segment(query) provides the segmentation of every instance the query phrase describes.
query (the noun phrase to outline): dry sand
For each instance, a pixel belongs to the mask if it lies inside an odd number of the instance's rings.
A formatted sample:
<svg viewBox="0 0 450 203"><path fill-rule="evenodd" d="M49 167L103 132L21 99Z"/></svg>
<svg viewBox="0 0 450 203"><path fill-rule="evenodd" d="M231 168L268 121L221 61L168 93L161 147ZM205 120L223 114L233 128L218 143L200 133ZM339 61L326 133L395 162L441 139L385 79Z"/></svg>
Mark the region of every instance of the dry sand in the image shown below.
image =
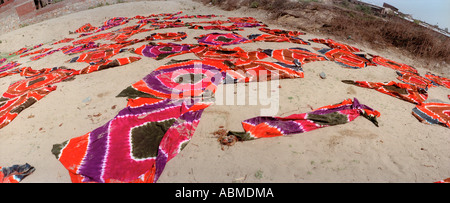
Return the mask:
<svg viewBox="0 0 450 203"><path fill-rule="evenodd" d="M309 112L313 108L338 103L348 98L356 97L363 103L381 112L378 128L362 117L347 124L324 128L302 134L243 142L222 149L217 140L211 133L223 126L229 130L242 130L241 121L259 115L264 105L223 105L218 104L210 106L204 112L197 130L189 144L173 159L169 162L158 182L431 182L450 177L450 132L448 128L421 123L410 114L415 105L370 89L356 87L339 82L344 79L380 82L396 80L395 70L379 66L370 66L359 70L346 69L330 61L308 63L304 67L305 77L300 79L289 79L277 81L281 86L270 90L275 96L269 101L278 102L276 115L286 116L295 113ZM127 65L76 77L73 81L58 83L56 90L22 112L8 125L0 130L0 166L29 163L36 168L35 172L24 179L22 183L41 182L70 182L68 172L51 152L52 145L87 133L109 121L126 105L126 99L114 97L123 89L139 80L171 59L158 61L144 57L140 61ZM26 46L47 43L74 36L67 33L88 22L95 26L112 17L125 17L182 11L186 14L213 14L234 17L252 16L269 24L269 28L289 29L270 23L263 11L242 9L228 12L194 2L175 0L124 3L96 8L56 18L22 28L0 36L0 53L11 52ZM31 63L27 57L16 59L24 65L35 69L63 66L79 69L87 65L82 63L64 63L72 57L58 52ZM264 48L280 48L303 47L313 51L312 46L284 43L259 42L237 45L249 51ZM343 42L357 46L368 53L377 54L396 61L414 65L414 60L392 54L391 50L376 51L348 42ZM215 31L209 31L172 28L149 33L186 31L189 36L182 43L196 43L193 37ZM429 89L429 98L448 101L449 89L438 87ZM0 79L0 91L4 92L11 83L20 79L17 75ZM231 96L224 90L236 85L220 85L215 96ZM244 36L254 33L261 33L255 28L248 28L238 33ZM173 57L173 59L196 58L191 54ZM307 34L305 40L317 37L332 37ZM149 32L136 35L131 38L144 38ZM327 73L327 79L320 79L319 72ZM121 53L113 58L132 55L129 53ZM423 75L427 69L416 67ZM313 47L326 47L320 44L313 43ZM137 48L144 43L132 45ZM185 22L196 21L188 18ZM450 76L449 71L442 76ZM52 48L66 45L61 44Z"/></svg>

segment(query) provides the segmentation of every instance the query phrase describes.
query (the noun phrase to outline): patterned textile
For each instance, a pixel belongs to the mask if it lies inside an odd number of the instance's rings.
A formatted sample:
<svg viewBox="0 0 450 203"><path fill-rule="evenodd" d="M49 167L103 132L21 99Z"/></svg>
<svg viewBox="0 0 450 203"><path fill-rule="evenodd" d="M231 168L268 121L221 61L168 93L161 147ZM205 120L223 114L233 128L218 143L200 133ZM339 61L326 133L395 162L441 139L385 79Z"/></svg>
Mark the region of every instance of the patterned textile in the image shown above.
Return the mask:
<svg viewBox="0 0 450 203"><path fill-rule="evenodd" d="M290 37L280 36L265 34L251 34L253 35L249 35L248 38L253 41L273 42L287 42L301 44L306 45L310 45L310 43L303 40L297 37Z"/></svg>
<svg viewBox="0 0 450 203"><path fill-rule="evenodd" d="M169 57L173 57L174 56L183 54L191 52L190 51L190 49L194 46L187 44L186 44L164 43L151 43L147 45L142 45L141 47L134 49L134 53L159 60Z"/></svg>
<svg viewBox="0 0 450 203"><path fill-rule="evenodd" d="M227 34L219 33L209 33L211 34L207 34L196 37L194 38L198 40L199 44L206 45L218 45L223 46L236 44L253 42L252 41L245 38L238 34L234 33L225 33Z"/></svg>
<svg viewBox="0 0 450 203"><path fill-rule="evenodd" d="M296 31L290 31L278 29L272 29L264 28L260 28L259 30L266 33L278 36L291 37L298 37L300 35L304 35L307 34L302 32Z"/></svg>
<svg viewBox="0 0 450 203"><path fill-rule="evenodd" d="M231 76L233 78L233 82L248 82L267 81L275 79L285 79L302 78L304 77L304 73L301 67L294 65L289 65L282 63L278 62L256 61L250 60L245 61L239 61L233 64L229 64L231 69L227 71L227 76ZM226 81L226 83L230 83L232 81Z"/></svg>
<svg viewBox="0 0 450 203"><path fill-rule="evenodd" d="M450 104L442 103L423 103L421 104L416 106L412 111L412 113L419 121L424 122L430 124L436 124L444 126L450 128Z"/></svg>
<svg viewBox="0 0 450 203"><path fill-rule="evenodd" d="M98 45L93 42L89 42L89 43L77 46L74 47L74 46L67 47L66 49L62 50L64 54L68 55L80 53L84 51L89 50L94 48L98 48Z"/></svg>
<svg viewBox="0 0 450 203"><path fill-rule="evenodd" d="M187 102L174 102L167 98L151 104L147 104L137 107L127 107L122 110L111 120L104 125L84 135L53 146L52 152L69 172L72 182L97 182L101 183L110 182L156 182L163 170L167 162L179 153L189 141L193 135L198 124L204 107L198 109L195 103Z"/></svg>
<svg viewBox="0 0 450 203"><path fill-rule="evenodd" d="M47 52L31 57L30 60L34 61L40 59L44 57L52 54L61 50L65 49L67 47L62 47L60 48L51 50ZM68 46L70 46L69 44Z"/></svg>
<svg viewBox="0 0 450 203"><path fill-rule="evenodd" d="M0 128L2 128L11 122L21 111L30 106L51 92L56 90L56 86L51 86L55 83L63 81L69 79L72 75L72 71L64 69L58 69L45 74L43 74L16 82L9 86L0 99Z"/></svg>
<svg viewBox="0 0 450 203"><path fill-rule="evenodd" d="M392 81L386 83L378 82L355 81L349 80L341 81L347 84L351 84L362 87L374 89L378 91L401 99L412 103L419 104L423 102L428 98L428 94L425 90L414 85L407 84L403 83L399 83Z"/></svg>
<svg viewBox="0 0 450 203"><path fill-rule="evenodd" d="M268 57L268 55L260 51L252 51L248 52L239 47L229 48L224 48L220 46L212 46L202 45L192 48L190 51L203 60L215 60L222 61L227 60L233 62L233 63L238 61L239 60L245 61L248 60L259 60Z"/></svg>
<svg viewBox="0 0 450 203"><path fill-rule="evenodd" d="M443 86L447 88L450 88L450 79L448 78L444 78L444 77L433 74L431 72L427 72L424 76L433 82L438 85Z"/></svg>
<svg viewBox="0 0 450 203"><path fill-rule="evenodd" d="M0 165L0 183L17 183L21 182L24 178L31 174L35 171L35 168L27 163L23 165L14 165L10 167L1 167Z"/></svg>
<svg viewBox="0 0 450 203"><path fill-rule="evenodd" d="M339 49L350 52L360 52L363 51L355 47L348 45L336 42L334 40L330 39L322 39L314 38L314 39L309 40L317 43L321 43L326 45L332 49Z"/></svg>
<svg viewBox="0 0 450 203"><path fill-rule="evenodd" d="M85 62L93 65L99 63L99 62L103 62L121 52L126 51L126 49L122 49L118 48L120 49L99 49L87 52L88 53L84 53L79 56L73 58L69 60L70 63L79 62Z"/></svg>
<svg viewBox="0 0 450 203"><path fill-rule="evenodd" d="M80 70L74 71L74 75L82 74L86 74L101 70L107 69L115 67L124 65L137 61L141 59L140 57L136 57L130 56L131 57L119 58L112 60L108 60L97 63L94 65L90 65Z"/></svg>
<svg viewBox="0 0 450 203"><path fill-rule="evenodd" d="M98 29L97 28L97 27L92 26L90 23L88 23L84 25L79 28L74 32L79 33L81 33L90 32Z"/></svg>
<svg viewBox="0 0 450 203"><path fill-rule="evenodd" d="M221 62L196 60L191 60L189 61L162 66L152 72L141 80L125 89L117 96L122 97L127 97L131 99L127 100L132 103L135 97L166 99L175 99L199 97L207 97L211 95L215 92L217 85L221 84L224 73L229 68Z"/></svg>
<svg viewBox="0 0 450 203"><path fill-rule="evenodd" d="M125 17L114 17L104 22L102 26L98 28L95 32L98 32L112 28L117 26L122 25L129 22L129 19Z"/></svg>
<svg viewBox="0 0 450 203"><path fill-rule="evenodd" d="M335 125L344 124L352 121L361 115L368 119L378 127L378 124L375 118L380 116L379 112L363 104L360 104L356 97L354 100L348 99L338 104L321 107L309 113L295 114L285 117L277 117L261 116L248 119L243 121L242 124L245 132L236 132L230 131L227 136L235 136L241 141L280 136L307 132L321 128Z"/></svg>
<svg viewBox="0 0 450 203"><path fill-rule="evenodd" d="M180 32L174 33L168 32L170 33L154 33L147 37L146 36L146 40L150 41L157 40L169 40L180 41L185 39L186 37L187 39L187 34L184 32Z"/></svg>
<svg viewBox="0 0 450 203"><path fill-rule="evenodd" d="M377 64L382 66L391 68L392 69L405 72L409 72L413 73L418 74L418 71L414 68L405 64L399 63L379 56L373 56L372 61L373 62Z"/></svg>
<svg viewBox="0 0 450 203"><path fill-rule="evenodd" d="M397 71L396 72L398 76L397 79L408 84L411 84L424 89L428 89L428 87L438 86L433 81L421 76L420 75L409 72L405 72Z"/></svg>
<svg viewBox="0 0 450 203"><path fill-rule="evenodd" d="M74 38L65 38L61 40L56 42L52 43L52 45L63 43L66 43L74 40Z"/></svg>
<svg viewBox="0 0 450 203"><path fill-rule="evenodd" d="M0 73L3 73L12 69L22 64L18 63L19 62L9 62L9 63L4 65L0 67Z"/></svg>
<svg viewBox="0 0 450 203"><path fill-rule="evenodd" d="M6 61L8 59L4 58L1 58L0 61L0 65Z"/></svg>
<svg viewBox="0 0 450 203"><path fill-rule="evenodd" d="M92 42L103 39L105 40L109 40L113 38L113 37L117 35L117 34L110 32L106 33L104 33L91 36L87 38L82 39L75 41L71 42L75 45L82 44L89 44L87 43Z"/></svg>
<svg viewBox="0 0 450 203"><path fill-rule="evenodd" d="M188 28L190 29L194 29L211 30L217 30L234 31L242 31L244 30L240 28L235 25L226 26L220 25L202 26L198 25L194 25Z"/></svg>
<svg viewBox="0 0 450 203"><path fill-rule="evenodd" d="M20 55L29 51L33 50L42 46L44 44L39 44L31 48L22 48L15 52L8 54L10 55L14 55L12 54L16 55Z"/></svg>
<svg viewBox="0 0 450 203"><path fill-rule="evenodd" d="M317 54L313 53L306 49L300 48L290 48L288 49L282 49L276 50L268 49L261 51L263 52L275 59L283 63L291 65L296 65L300 66L305 64L306 63L317 61L324 61L328 60L324 57Z"/></svg>
<svg viewBox="0 0 450 203"><path fill-rule="evenodd" d="M41 49L36 51L30 52L20 55L20 57L23 57L36 54L41 53L47 52L48 51L52 49L53 48L43 48Z"/></svg>
<svg viewBox="0 0 450 203"><path fill-rule="evenodd" d="M318 51L326 56L328 60L333 61L334 61L339 64L346 68L357 69L364 68L368 66L368 65L375 66L375 64L370 61L362 56L359 56L352 53L351 52L339 49L320 49Z"/></svg>

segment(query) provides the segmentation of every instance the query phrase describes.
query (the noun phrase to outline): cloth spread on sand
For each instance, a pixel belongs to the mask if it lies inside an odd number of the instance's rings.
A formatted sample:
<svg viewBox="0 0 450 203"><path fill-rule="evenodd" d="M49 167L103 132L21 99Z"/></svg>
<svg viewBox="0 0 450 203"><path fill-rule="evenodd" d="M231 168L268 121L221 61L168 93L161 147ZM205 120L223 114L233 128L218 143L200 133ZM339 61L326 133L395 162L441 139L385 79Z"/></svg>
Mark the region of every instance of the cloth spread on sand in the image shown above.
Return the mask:
<svg viewBox="0 0 450 203"><path fill-rule="evenodd" d="M125 89L117 96L122 97L126 97L130 98L128 101L132 103L134 99L132 99L138 97L164 99L176 99L198 97L208 97L214 93L217 86L221 83L224 76L223 72L229 68L224 64L219 62L196 60L191 60L186 62L176 63L162 66L152 72L141 80Z"/></svg>
<svg viewBox="0 0 450 203"><path fill-rule="evenodd" d="M203 60L213 60L222 61L227 60L233 62L233 63L238 61L239 60L245 61L248 60L259 60L268 57L268 55L260 51L252 51L248 52L239 47L229 48L224 48L220 46L213 46L201 45L191 49L190 52L194 53L195 55Z"/></svg>
<svg viewBox="0 0 450 203"><path fill-rule="evenodd" d="M240 28L235 25L226 26L222 25L214 25L206 26L194 25L188 28L190 29L194 29L211 30L217 30L234 31L242 31L244 30Z"/></svg>
<svg viewBox="0 0 450 203"><path fill-rule="evenodd" d="M98 29L98 28L93 26L89 23L87 23L85 24L76 30L74 31L77 33L82 33L94 31Z"/></svg>
<svg viewBox="0 0 450 203"><path fill-rule="evenodd" d="M447 78L430 73L432 72L427 72L425 75L426 79L427 78L436 84L440 86L443 86L447 88L450 88L450 79L448 78Z"/></svg>
<svg viewBox="0 0 450 203"><path fill-rule="evenodd" d="M285 79L302 78L304 77L304 73L302 68L298 66L294 65L290 65L279 62L275 62L259 61L250 60L242 61L242 60L235 63L231 63L224 62L229 66L230 70L226 70L227 76L225 83L246 82L250 82L267 81L277 79Z"/></svg>
<svg viewBox="0 0 450 203"><path fill-rule="evenodd" d="M127 17L114 17L104 22L102 26L98 28L95 32L98 32L112 28L117 26L122 25L129 22L130 18L129 20Z"/></svg>
<svg viewBox="0 0 450 203"><path fill-rule="evenodd" d="M3 73L8 71L22 64L19 63L14 61L13 62L9 62L9 63L4 65L0 67L0 73Z"/></svg>
<svg viewBox="0 0 450 203"><path fill-rule="evenodd" d="M15 82L9 86L0 99L0 128L2 128L11 122L19 113L47 95L52 91L56 90L56 86L53 86L54 83L60 82L68 79L72 77L72 70L62 69L57 69L45 74L41 74L37 76Z"/></svg>
<svg viewBox="0 0 450 203"><path fill-rule="evenodd" d="M259 29L259 30L266 33L278 36L291 37L299 37L301 35L305 35L306 33L298 31L291 31L278 29L274 29L264 28L265 27Z"/></svg>
<svg viewBox="0 0 450 203"><path fill-rule="evenodd" d="M31 57L30 58L31 62L32 61L38 60L46 56L50 55L54 53L62 50L67 48L67 47L71 45L67 45L67 46L56 49L51 50L41 54Z"/></svg>
<svg viewBox="0 0 450 203"><path fill-rule="evenodd" d="M212 33L208 34L202 35L194 38L197 39L199 44L206 45L215 45L224 46L236 44L247 43L252 42L251 40L247 39L236 33Z"/></svg>
<svg viewBox="0 0 450 203"><path fill-rule="evenodd" d="M318 51L326 56L328 60L333 61L334 61L342 66L346 68L357 69L364 68L370 65L370 66L374 66L377 65L373 63L367 59L365 57L354 54L351 52L344 50L333 48L335 49L322 49L318 50Z"/></svg>
<svg viewBox="0 0 450 203"><path fill-rule="evenodd" d="M42 46L44 44L40 43L42 44L35 45L34 47L30 48L22 48L15 52L8 54L10 55L14 55L12 54L16 55L20 55L29 51L33 50Z"/></svg>
<svg viewBox="0 0 450 203"><path fill-rule="evenodd" d="M291 37L279 36L267 34L252 34L247 36L249 39L255 42L259 41L268 42L286 42L300 44L306 45L310 45L310 43L301 39L297 37Z"/></svg>
<svg viewBox="0 0 450 203"><path fill-rule="evenodd" d="M31 174L35 171L35 168L27 163L26 164L20 165L14 165L10 167L1 167L0 165L0 183L17 183L21 182L24 178Z"/></svg>
<svg viewBox="0 0 450 203"><path fill-rule="evenodd" d="M379 56L373 56L372 61L373 62L377 64L382 66L391 68L392 69L405 72L409 72L413 73L418 74L418 71L414 68L405 64L399 63Z"/></svg>
<svg viewBox="0 0 450 203"><path fill-rule="evenodd" d="M217 85L221 83L223 76L221 72L226 66L205 61L194 60L185 62L162 66L157 69L136 83L122 91L118 97L129 97L127 107L122 110L111 120L104 125L84 135L53 146L52 152L56 157L68 170L73 182L156 182L163 170L166 163L180 152L191 138L199 121L203 109L209 106L212 102L204 102L204 98L210 98L210 93L215 91Z"/></svg>
<svg viewBox="0 0 450 203"><path fill-rule="evenodd" d="M20 55L20 57L23 57L36 54L41 53L47 52L48 51L52 49L53 48L43 48L41 49L36 51L30 52Z"/></svg>
<svg viewBox="0 0 450 203"><path fill-rule="evenodd" d="M82 136L71 139L61 144L57 144L53 146L52 152L69 172L72 182L156 182L163 170L167 162L181 151L194 134L204 107L197 108L196 104L187 104L183 101L175 102L169 99L165 99L151 104L147 104L137 107L127 107L122 110L111 120L104 125Z"/></svg>
<svg viewBox="0 0 450 203"><path fill-rule="evenodd" d="M166 58L172 57L178 55L189 53L191 48L194 46L192 45L186 44L164 43L151 43L147 45L142 45L141 47L134 49L134 53L159 60Z"/></svg>
<svg viewBox="0 0 450 203"><path fill-rule="evenodd" d="M227 136L236 136L239 140L243 141L270 137L283 136L292 134L303 133L325 127L347 123L352 121L361 115L368 119L378 127L378 124L375 118L380 116L379 112L363 104L360 104L358 100L355 97L354 100L348 99L338 104L321 107L309 113L295 114L285 117L278 117L260 116L248 119L243 121L242 124L245 132L239 132L229 131Z"/></svg>
<svg viewBox="0 0 450 203"><path fill-rule="evenodd" d="M419 121L424 122L430 124L436 124L444 126L450 128L450 104L442 103L423 103L421 104L416 106L412 111L413 116L415 116Z"/></svg>
<svg viewBox="0 0 450 203"><path fill-rule="evenodd" d="M74 40L74 38L65 38L56 42L52 43L52 45L63 43L66 43Z"/></svg>
<svg viewBox="0 0 450 203"><path fill-rule="evenodd" d="M369 88L373 89L378 91L389 95L412 103L419 104L423 103L428 97L428 93L423 89L414 85L407 84L403 83L399 83L392 81L386 83L378 82L357 81L347 80L343 80L341 81L347 84L351 84L362 87Z"/></svg>
<svg viewBox="0 0 450 203"><path fill-rule="evenodd" d="M117 34L110 32L106 32L108 33L103 33L95 35L82 39L75 41L74 41L71 43L75 45L82 44L86 44L90 42L92 42L103 39L104 40L109 40L113 38L113 37L117 35Z"/></svg>
<svg viewBox="0 0 450 203"><path fill-rule="evenodd" d="M44 97L56 89L55 83L56 83L72 79L73 76L81 74L86 74L101 70L123 65L139 60L139 57L128 57L124 58L120 58L113 60L108 60L103 63L94 64L80 70L67 69L62 67L37 70L33 70L29 66L16 71L13 74L19 73L23 76L27 78L16 82L9 86L0 99L0 128L2 128L11 122L19 113Z"/></svg>
<svg viewBox="0 0 450 203"><path fill-rule="evenodd" d="M318 43L320 43L324 44L333 49L339 49L344 50L350 52L359 52L363 51L355 47L341 43L339 43L331 39L323 39L313 38L315 39L311 39L310 41Z"/></svg>
<svg viewBox="0 0 450 203"><path fill-rule="evenodd" d="M429 87L438 86L437 84L425 77L423 77L417 74L409 72L396 71L397 75L398 75L397 79L408 84L411 84L427 90L428 90Z"/></svg>
<svg viewBox="0 0 450 203"><path fill-rule="evenodd" d="M74 75L82 74L86 74L98 71L115 67L125 65L139 60L142 58L138 57L131 56L129 57L119 58L112 60L108 60L96 63L97 64L91 65L90 65L80 70L74 71Z"/></svg>
<svg viewBox="0 0 450 203"><path fill-rule="evenodd" d="M176 33L171 32L167 33L154 33L147 37L146 36L146 40L150 41L157 40L169 40L180 41L185 39L186 37L187 39L187 34L184 32L178 32Z"/></svg>
<svg viewBox="0 0 450 203"><path fill-rule="evenodd" d="M93 42L87 42L89 43L77 46L69 46L65 48L67 49L62 50L65 55L68 55L80 53L91 49L98 48L98 45Z"/></svg>
<svg viewBox="0 0 450 203"><path fill-rule="evenodd" d="M69 60L70 63L79 62L85 62L93 65L99 63L99 62L103 62L119 53L126 51L128 49L123 49L117 48L119 49L98 49L84 53L79 56L73 58Z"/></svg>
<svg viewBox="0 0 450 203"><path fill-rule="evenodd" d="M324 61L328 60L324 57L318 54L313 53L306 49L300 48L291 48L287 49L281 49L277 50L267 49L261 51L263 52L275 59L283 63L291 65L296 65L300 66L305 64L306 63L317 61Z"/></svg>
<svg viewBox="0 0 450 203"><path fill-rule="evenodd" d="M0 61L0 65L6 61L8 59L4 58L1 58Z"/></svg>

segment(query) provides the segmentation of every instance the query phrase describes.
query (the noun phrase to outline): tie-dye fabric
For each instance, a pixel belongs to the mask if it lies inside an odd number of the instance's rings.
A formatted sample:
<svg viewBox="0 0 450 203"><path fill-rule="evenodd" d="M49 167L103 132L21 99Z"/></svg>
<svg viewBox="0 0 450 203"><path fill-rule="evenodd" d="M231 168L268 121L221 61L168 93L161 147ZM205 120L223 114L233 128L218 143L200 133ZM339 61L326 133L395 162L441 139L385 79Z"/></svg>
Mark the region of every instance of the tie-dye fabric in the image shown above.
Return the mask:
<svg viewBox="0 0 450 203"><path fill-rule="evenodd" d="M30 52L20 55L21 58L27 56L37 54L46 52L52 49L53 48L43 48L41 49L36 51Z"/></svg>
<svg viewBox="0 0 450 203"><path fill-rule="evenodd" d="M74 40L74 38L65 38L56 42L52 43L52 45L56 45L57 44L70 42Z"/></svg>
<svg viewBox="0 0 450 203"><path fill-rule="evenodd" d="M275 59L283 63L291 65L296 65L300 66L310 62L319 61L324 61L328 60L324 57L318 54L313 53L306 49L300 48L291 48L287 49L281 49L277 50L267 49L263 50L263 52Z"/></svg>
<svg viewBox="0 0 450 203"><path fill-rule="evenodd" d="M338 64L346 68L357 69L364 68L370 65L370 66L374 66L377 65L373 63L367 59L365 57L356 55L351 52L345 50L337 49L320 49L318 51L326 56L328 60L333 61L334 61Z"/></svg>
<svg viewBox="0 0 450 203"><path fill-rule="evenodd" d="M352 121L361 115L368 119L378 127L378 124L376 118L380 116L379 112L363 104L360 104L356 97L354 100L348 99L338 104L325 106L308 113L295 114L285 117L278 117L260 116L248 119L243 121L242 124L245 132L236 132L230 131L227 136L235 136L242 141L264 138L289 135L308 132L314 130L325 127L347 123Z"/></svg>
<svg viewBox="0 0 450 203"><path fill-rule="evenodd" d="M315 39L311 39L310 41L327 45L329 48L334 49L339 49L350 52L359 52L363 51L355 47L341 43L339 43L331 39L323 39L313 38Z"/></svg>
<svg viewBox="0 0 450 203"><path fill-rule="evenodd" d="M236 33L211 33L209 34L201 35L197 37L195 37L198 41L199 44L206 45L215 45L224 46L236 44L247 43L252 42L251 40L247 39Z"/></svg>
<svg viewBox="0 0 450 203"><path fill-rule="evenodd" d="M419 105L416 106L412 111L412 113L419 121L430 124L435 124L444 126L450 128L450 104L442 103L433 103L429 102L431 103L423 103Z"/></svg>
<svg viewBox="0 0 450 203"><path fill-rule="evenodd" d="M286 42L299 44L306 45L310 45L310 43L301 39L297 37L290 37L280 36L265 34L253 34L248 36L249 39L255 42L261 41L264 42Z"/></svg>
<svg viewBox="0 0 450 203"><path fill-rule="evenodd" d="M56 90L56 86L53 86L53 84L69 79L72 75L73 72L71 70L63 69L58 69L45 74L41 74L35 77L33 77L16 82L9 86L0 99L0 128L2 128L11 122L19 113L47 95L52 91Z"/></svg>
<svg viewBox="0 0 450 203"><path fill-rule="evenodd" d="M384 83L380 82L355 81L349 80L343 80L343 82L347 84L351 84L362 87L369 88L373 89L378 91L389 95L412 103L419 104L423 103L428 97L428 93L423 89L414 85L407 84L403 83L399 83L392 81Z"/></svg>
<svg viewBox="0 0 450 203"><path fill-rule="evenodd" d="M74 31L77 33L81 33L90 32L98 29L98 28L93 26L89 23L88 23L86 24L85 24L76 30Z"/></svg>
<svg viewBox="0 0 450 203"><path fill-rule="evenodd" d="M21 65L20 63L13 61L14 62L9 62L9 63L4 65L0 67L0 73L3 73L8 71L12 69Z"/></svg>
<svg viewBox="0 0 450 203"><path fill-rule="evenodd" d="M52 152L68 171L73 182L156 182L168 161L181 151L193 135L200 119L203 109L191 109L196 103L188 105L184 102L173 102L170 98L152 104L148 104L138 107L127 107L122 110L111 120L104 125L82 136L71 139L61 144L57 144L53 146Z"/></svg>
<svg viewBox="0 0 450 203"><path fill-rule="evenodd" d="M214 93L217 86L221 83L224 76L224 71L228 69L228 67L222 63L217 63L215 62L196 60L189 61L162 66L152 72L141 80L122 91L118 96L130 98L128 102L133 102L133 98L138 97L164 99L176 99L198 97L208 97Z"/></svg>
<svg viewBox="0 0 450 203"><path fill-rule="evenodd" d="M397 79L405 83L409 84L414 85L423 89L428 89L429 87L438 86L437 84L425 77L420 76L420 75L409 72L405 72L397 71L396 72L398 76Z"/></svg>
<svg viewBox="0 0 450 203"><path fill-rule="evenodd" d="M181 41L187 38L187 34L184 32L180 32L174 33L171 32L167 33L154 33L147 37L146 36L146 40L150 41L157 40L166 40Z"/></svg>
<svg viewBox="0 0 450 203"><path fill-rule="evenodd" d="M290 65L279 62L256 61L250 60L245 61L239 61L234 64L224 63L230 65L230 69L226 72L228 77L226 83L237 82L250 82L267 81L277 79L285 79L302 78L304 77L304 73L302 68L298 66L294 65ZM228 81L230 77L234 80L232 81Z"/></svg>
<svg viewBox="0 0 450 203"><path fill-rule="evenodd" d="M1 167L0 165L0 183L18 183L22 181L23 179L31 174L35 171L35 168L27 163L26 164L20 165L14 165L10 167Z"/></svg>
<svg viewBox="0 0 450 203"><path fill-rule="evenodd" d="M248 52L239 47L230 48L226 48L219 46L210 46L202 45L192 48L190 51L203 60L208 61L212 60L217 61L222 61L227 60L232 62L252 60L259 60L268 57L268 55L260 51L252 51Z"/></svg>
<svg viewBox="0 0 450 203"><path fill-rule="evenodd" d="M405 64L400 63L384 58L380 56L372 56L374 57L370 60L373 62L377 64L382 66L391 68L392 69L405 72L409 72L413 73L418 74L418 71L414 68Z"/></svg>
<svg viewBox="0 0 450 203"><path fill-rule="evenodd" d="M172 57L178 55L189 53L191 48L194 46L192 45L186 44L164 43L151 43L147 45L142 45L141 47L134 49L134 53L159 60L166 58Z"/></svg>
<svg viewBox="0 0 450 203"><path fill-rule="evenodd" d="M432 81L433 83L437 85L447 87L445 88L450 88L450 79L440 76L434 74L430 72L427 72L425 75L425 77Z"/></svg>
<svg viewBox="0 0 450 203"><path fill-rule="evenodd" d="M266 33L278 36L291 37L299 37L301 35L305 35L306 33L298 31L291 31L278 29L260 28L259 30Z"/></svg>

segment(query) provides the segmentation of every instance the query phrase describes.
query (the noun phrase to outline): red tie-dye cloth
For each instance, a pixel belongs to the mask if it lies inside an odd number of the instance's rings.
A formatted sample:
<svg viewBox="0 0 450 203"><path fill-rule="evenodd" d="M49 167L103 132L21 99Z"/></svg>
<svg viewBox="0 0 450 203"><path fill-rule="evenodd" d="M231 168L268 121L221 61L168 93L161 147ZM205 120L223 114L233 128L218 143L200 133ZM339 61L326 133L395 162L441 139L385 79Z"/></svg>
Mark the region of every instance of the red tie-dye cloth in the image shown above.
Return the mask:
<svg viewBox="0 0 450 203"><path fill-rule="evenodd" d="M351 84L362 87L373 89L378 91L400 99L416 104L420 104L424 102L428 97L428 93L423 89L414 85L407 84L403 83L399 83L392 81L386 83L378 82L357 81L347 80L341 81L347 84Z"/></svg>
<svg viewBox="0 0 450 203"><path fill-rule="evenodd" d="M376 118L380 116L379 112L363 104L360 104L356 97L354 100L348 99L338 104L321 107L309 113L295 114L285 117L280 117L260 116L248 119L243 121L242 124L245 132L238 132L230 131L227 138L225 140L235 139L236 138L241 141L251 140L261 138L275 137L308 132L314 130L325 127L347 123L352 121L361 115L365 117L378 126Z"/></svg>

